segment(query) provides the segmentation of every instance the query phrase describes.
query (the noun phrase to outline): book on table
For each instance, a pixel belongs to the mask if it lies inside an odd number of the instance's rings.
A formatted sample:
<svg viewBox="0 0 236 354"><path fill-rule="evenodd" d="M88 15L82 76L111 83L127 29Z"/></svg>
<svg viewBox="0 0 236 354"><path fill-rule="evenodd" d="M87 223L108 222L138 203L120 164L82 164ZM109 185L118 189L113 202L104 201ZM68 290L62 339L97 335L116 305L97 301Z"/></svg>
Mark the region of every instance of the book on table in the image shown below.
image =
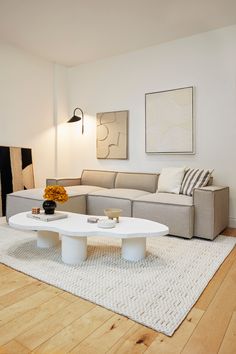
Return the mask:
<svg viewBox="0 0 236 354"><path fill-rule="evenodd" d="M38 220L48 222L66 218L69 216L65 213L61 212L56 212L53 214L46 214L42 211L41 210L40 214L32 214L32 212L27 213L27 217Z"/></svg>

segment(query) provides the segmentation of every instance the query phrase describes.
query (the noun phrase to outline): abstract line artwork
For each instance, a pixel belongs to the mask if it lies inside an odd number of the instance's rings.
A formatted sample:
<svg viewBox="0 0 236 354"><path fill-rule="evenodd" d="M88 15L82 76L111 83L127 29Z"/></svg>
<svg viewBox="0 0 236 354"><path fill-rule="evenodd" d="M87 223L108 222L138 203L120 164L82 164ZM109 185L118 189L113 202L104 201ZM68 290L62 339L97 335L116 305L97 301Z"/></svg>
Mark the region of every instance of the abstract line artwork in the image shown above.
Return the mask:
<svg viewBox="0 0 236 354"><path fill-rule="evenodd" d="M128 159L128 113L127 109L126 111L121 111L98 113L97 116L97 136L96 140L97 150L97 159Z"/></svg>
<svg viewBox="0 0 236 354"><path fill-rule="evenodd" d="M187 88L182 88L165 91L149 93L145 95L146 121L146 152L149 153L172 154L194 154L193 117L193 87L185 87Z"/></svg>
<svg viewBox="0 0 236 354"><path fill-rule="evenodd" d="M0 216L5 216L6 212L6 202L7 194L16 191L26 189L34 188L34 180L31 148L26 148L10 147L0 146Z"/></svg>

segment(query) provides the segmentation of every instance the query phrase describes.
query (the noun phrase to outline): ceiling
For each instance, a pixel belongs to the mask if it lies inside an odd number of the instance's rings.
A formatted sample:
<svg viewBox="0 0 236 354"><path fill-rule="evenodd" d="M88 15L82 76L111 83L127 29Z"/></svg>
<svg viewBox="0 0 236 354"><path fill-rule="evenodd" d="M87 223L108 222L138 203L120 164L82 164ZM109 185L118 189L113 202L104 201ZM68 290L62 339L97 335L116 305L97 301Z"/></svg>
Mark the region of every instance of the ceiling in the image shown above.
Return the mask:
<svg viewBox="0 0 236 354"><path fill-rule="evenodd" d="M12 44L51 61L70 66L97 60L150 46L226 26L236 24L236 0L0 0L0 40L5 43Z"/></svg>

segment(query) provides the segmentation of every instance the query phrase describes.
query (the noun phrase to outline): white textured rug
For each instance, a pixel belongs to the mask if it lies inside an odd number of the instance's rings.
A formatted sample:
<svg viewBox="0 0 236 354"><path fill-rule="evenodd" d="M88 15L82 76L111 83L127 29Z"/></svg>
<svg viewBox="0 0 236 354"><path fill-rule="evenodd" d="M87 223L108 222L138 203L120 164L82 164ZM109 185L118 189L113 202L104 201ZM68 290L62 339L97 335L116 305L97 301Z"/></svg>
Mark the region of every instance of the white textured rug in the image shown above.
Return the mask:
<svg viewBox="0 0 236 354"><path fill-rule="evenodd" d="M69 266L61 263L60 248L40 249L36 247L36 234L32 232L25 232L14 230L5 224L0 224L0 262L43 281L70 292L132 319L144 325L171 336L183 320L223 261L233 248L236 242L236 238L219 236L214 242L194 239L188 240L166 236L148 240L148 254L146 259L138 262L130 262L122 259L120 253L120 242L111 238L89 238L88 259L79 266Z"/></svg>

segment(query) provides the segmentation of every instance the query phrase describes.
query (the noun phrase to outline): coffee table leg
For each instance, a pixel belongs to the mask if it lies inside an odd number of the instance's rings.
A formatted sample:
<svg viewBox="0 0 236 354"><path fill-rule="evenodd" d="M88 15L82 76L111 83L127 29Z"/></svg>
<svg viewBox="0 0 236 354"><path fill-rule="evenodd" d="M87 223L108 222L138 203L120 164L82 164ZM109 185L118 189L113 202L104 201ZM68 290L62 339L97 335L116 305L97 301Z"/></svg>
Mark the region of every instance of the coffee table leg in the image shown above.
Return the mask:
<svg viewBox="0 0 236 354"><path fill-rule="evenodd" d="M61 253L62 251L62 260L64 263L71 264L76 264L80 263L85 260L86 260L87 256L87 237L72 237L61 234L62 246Z"/></svg>
<svg viewBox="0 0 236 354"><path fill-rule="evenodd" d="M122 257L127 260L133 261L137 261L142 259L145 258L146 252L146 238L126 238L122 239Z"/></svg>
<svg viewBox="0 0 236 354"><path fill-rule="evenodd" d="M47 231L37 231L37 247L40 248L48 248L56 246L60 241L59 240L59 235L57 232Z"/></svg>

